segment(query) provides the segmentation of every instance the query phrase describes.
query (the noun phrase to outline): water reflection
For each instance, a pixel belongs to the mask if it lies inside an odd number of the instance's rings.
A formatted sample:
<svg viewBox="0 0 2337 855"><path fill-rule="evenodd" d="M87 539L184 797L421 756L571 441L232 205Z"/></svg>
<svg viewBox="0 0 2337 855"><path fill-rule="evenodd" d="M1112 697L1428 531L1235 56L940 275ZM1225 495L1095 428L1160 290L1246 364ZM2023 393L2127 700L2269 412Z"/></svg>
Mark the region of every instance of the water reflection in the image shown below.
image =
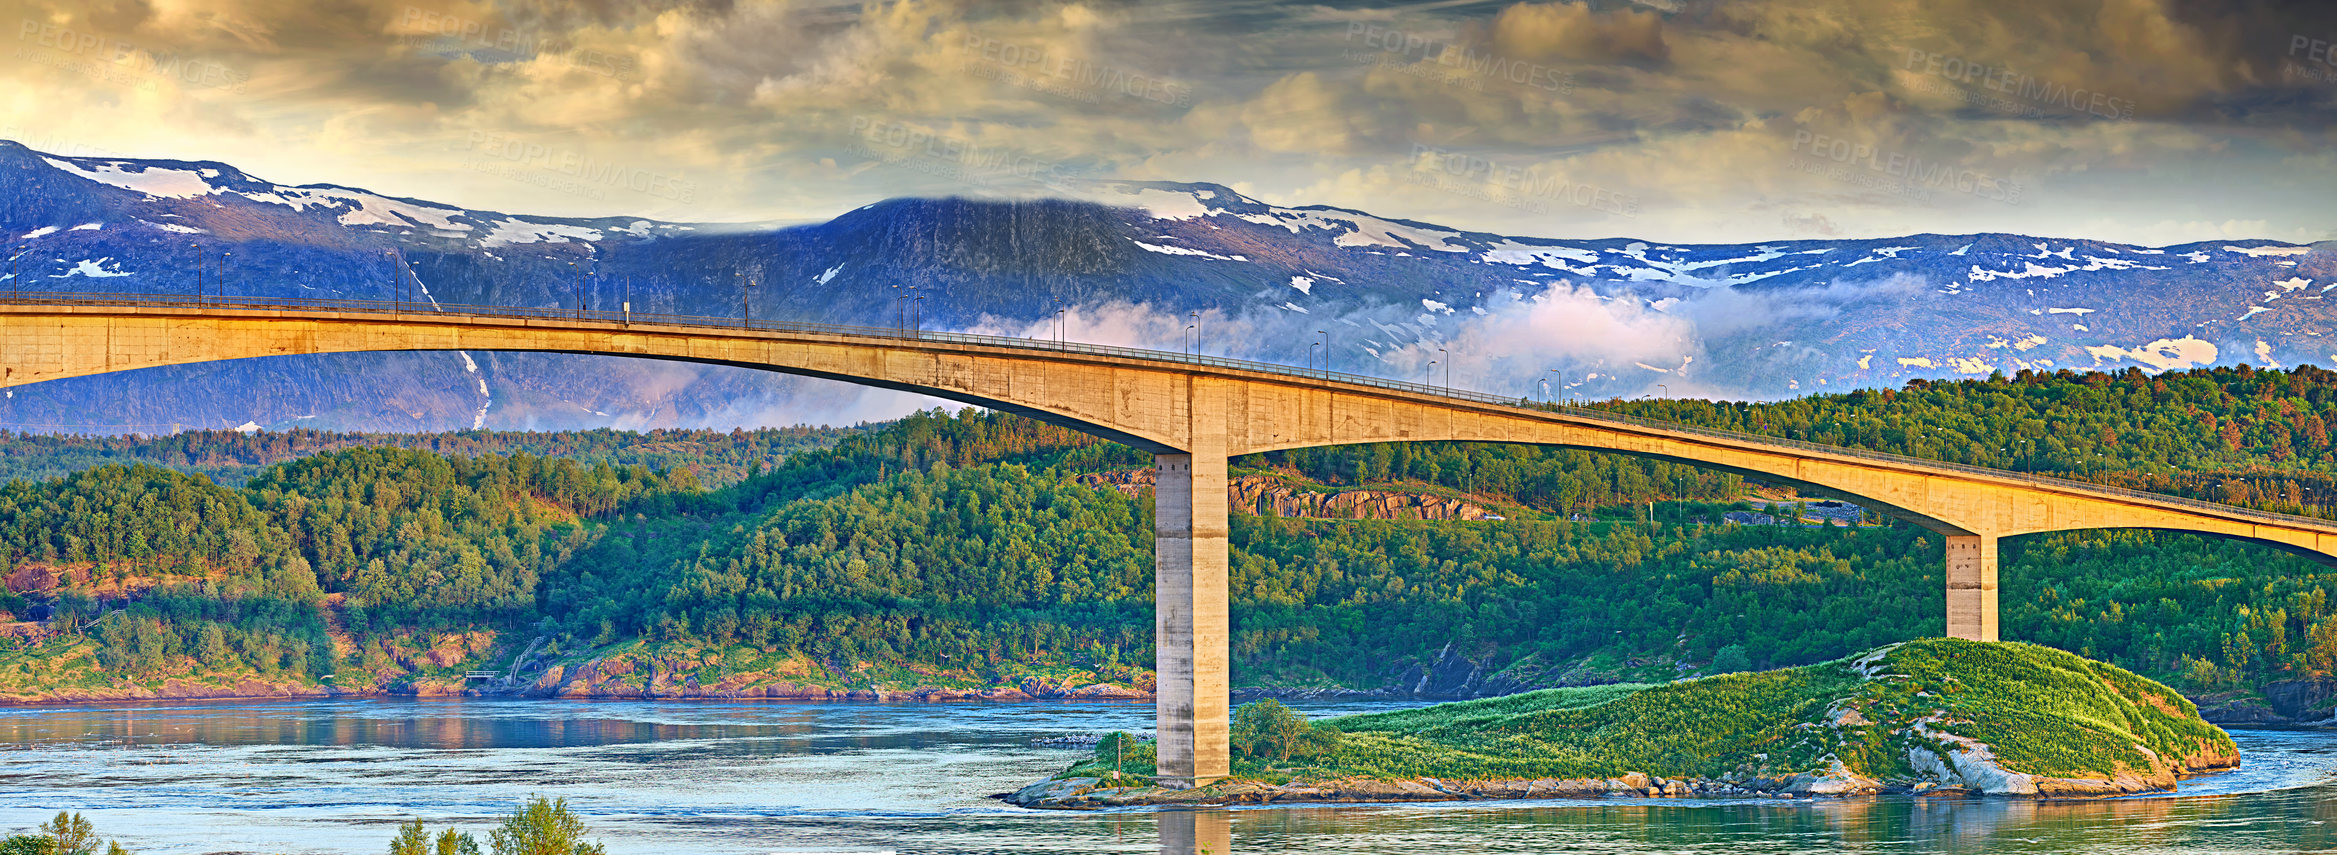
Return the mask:
<svg viewBox="0 0 2337 855"><path fill-rule="evenodd" d="M2240 732L2248 768L2191 784L2186 790L2219 796L2082 802L1885 799L1798 801L1608 800L1099 812L1023 811L988 798L1060 768L1073 753L1032 747L1033 737L1147 726L1147 704L956 704L936 705L355 700L264 703L116 705L50 709L0 708L0 782L0 830L30 827L62 807L84 812L143 853L380 852L397 823L413 817L479 832L529 793L568 797L616 853L736 854L792 851L1222 853L1694 852L1703 853L2210 852L2259 853L2337 850L2337 790L2324 784L2337 764L2326 733ZM1370 707L1312 707L1320 715Z"/></svg>
<svg viewBox="0 0 2337 855"><path fill-rule="evenodd" d="M1158 855L1228 855L1232 850L1232 822L1228 812L1221 810L1172 810L1158 813Z"/></svg>

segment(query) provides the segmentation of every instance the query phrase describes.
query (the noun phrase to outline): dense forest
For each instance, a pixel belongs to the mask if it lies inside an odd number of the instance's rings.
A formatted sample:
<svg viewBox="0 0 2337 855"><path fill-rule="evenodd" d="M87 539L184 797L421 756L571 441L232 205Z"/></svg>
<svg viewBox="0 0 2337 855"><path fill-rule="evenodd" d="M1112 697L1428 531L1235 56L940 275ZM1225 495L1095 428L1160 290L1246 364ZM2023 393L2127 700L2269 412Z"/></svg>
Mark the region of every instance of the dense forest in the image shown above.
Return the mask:
<svg viewBox="0 0 2337 855"><path fill-rule="evenodd" d="M2291 513L2328 517L2337 502L2337 446L2331 446L2331 425L2337 425L2337 373L2309 365L2282 371L2240 365L2150 375L2133 367L2117 373L2035 372L1960 381L1910 381L1904 389L1869 390L1756 404L1679 400L1615 401L1600 407L1651 418L1981 466L2054 475Z"/></svg>
<svg viewBox="0 0 2337 855"><path fill-rule="evenodd" d="M333 450L372 447L408 448L461 457L525 454L623 466L640 465L660 470L689 469L705 484L721 487L742 480L751 469L771 466L791 453L825 447L861 428L798 427L749 430L661 429L639 432L606 429L562 432L468 431L434 434L324 432L306 429L276 431L194 430L158 436L97 436L0 432L0 480L44 480L103 465L144 463L208 476L223 484L239 484L275 464Z"/></svg>
<svg viewBox="0 0 2337 855"><path fill-rule="evenodd" d="M1135 678L1150 662L1150 505L1139 496L1077 484L1075 474L1145 465L1141 452L1011 415L923 413L896 423L811 439L748 461L733 482L710 488L694 466L619 465L607 455L648 444L633 438L537 436L529 447L576 450L580 459L487 449L331 448L270 465L235 486L151 465L113 465L0 487L0 551L10 587L0 608L50 627L48 640L0 637L0 648L82 643L112 672L138 676L196 664L292 678L413 673L511 656L538 643L571 662L617 644L760 651L840 675L860 662L1009 682L1043 661ZM1735 476L1563 449L1422 442L1305 450L1240 458L1237 467L1332 485L1433 484L1543 513L1538 519L1483 523L1235 517L1232 532L1236 684L1383 686L1445 652L1526 685L1667 677L1711 668L1800 664L1942 629L1942 544L1911 525L1824 528L1712 525L1750 487ZM2212 371L2164 375L2033 375L1743 406L1674 401L1630 404L1649 415L1978 463L2098 477L2261 471L2271 484L2337 470L2310 420L2336 401L2327 372ZM2003 634L2106 659L2196 691L2236 689L2337 670L2336 571L2258 546L2177 534L2120 531L2049 534L2004 542ZM2219 444L2191 457L2155 434L2206 421ZM453 658L426 656L453 635L504 639ZM36 675L0 654L0 684L19 685ZM1622 511L1662 502L1654 518Z"/></svg>

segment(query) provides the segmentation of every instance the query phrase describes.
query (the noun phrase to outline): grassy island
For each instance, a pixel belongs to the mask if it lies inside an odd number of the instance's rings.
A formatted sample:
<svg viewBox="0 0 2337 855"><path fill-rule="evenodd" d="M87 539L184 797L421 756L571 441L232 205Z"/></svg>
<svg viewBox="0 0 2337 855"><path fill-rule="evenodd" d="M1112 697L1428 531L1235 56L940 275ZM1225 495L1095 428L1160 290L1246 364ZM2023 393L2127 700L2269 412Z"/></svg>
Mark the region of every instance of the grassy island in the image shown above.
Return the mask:
<svg viewBox="0 0 2337 855"><path fill-rule="evenodd" d="M1353 801L1618 795L1845 795L1896 792L2061 796L2099 796L2170 790L2181 777L2238 765L2235 743L2174 690L2121 668L2037 645L1929 639L1890 645L1831 662L1762 672L1727 674L1662 684L1557 689L1309 723L1272 701L1244 706L1234 721L1235 777L1206 788L1180 791L1151 787L1150 748L1116 736L1058 776L1014 794L1009 800L1029 806L1074 807L1177 802Z"/></svg>

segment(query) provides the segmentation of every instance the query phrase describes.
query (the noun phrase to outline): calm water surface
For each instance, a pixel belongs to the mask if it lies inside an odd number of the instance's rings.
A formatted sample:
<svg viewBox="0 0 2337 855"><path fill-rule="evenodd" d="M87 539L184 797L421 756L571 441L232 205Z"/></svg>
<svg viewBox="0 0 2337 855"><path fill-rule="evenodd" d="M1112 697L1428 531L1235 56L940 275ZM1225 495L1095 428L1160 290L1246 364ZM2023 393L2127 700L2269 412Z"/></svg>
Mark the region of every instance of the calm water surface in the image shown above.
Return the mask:
<svg viewBox="0 0 2337 855"><path fill-rule="evenodd" d="M987 798L1058 770L1075 752L1031 747L1033 737L1150 726L1150 704L872 704L350 700L0 709L0 829L27 829L60 809L78 810L143 853L382 853L395 823L415 817L466 826L482 839L492 819L529 793L568 797L615 853L970 852L1463 853L1467 852L1888 853L1967 852L2292 852L2337 850L2337 735L2317 732L2234 731L2249 759L2245 770L2189 783L2181 796L2072 803L1883 799L1755 802L1616 800L1100 813L1022 811ZM1300 705L1313 716L1386 708L1390 705Z"/></svg>

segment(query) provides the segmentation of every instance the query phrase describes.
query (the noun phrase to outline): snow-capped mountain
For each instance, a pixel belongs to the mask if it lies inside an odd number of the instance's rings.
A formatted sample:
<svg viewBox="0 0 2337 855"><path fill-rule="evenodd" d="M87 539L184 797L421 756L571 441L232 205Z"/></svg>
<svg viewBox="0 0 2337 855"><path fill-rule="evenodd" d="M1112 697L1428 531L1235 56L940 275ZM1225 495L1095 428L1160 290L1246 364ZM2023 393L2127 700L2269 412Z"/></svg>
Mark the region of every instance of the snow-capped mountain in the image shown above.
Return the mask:
<svg viewBox="0 0 2337 855"><path fill-rule="evenodd" d="M615 308L735 317L747 303L755 317L888 325L916 316L923 326L1182 349L1196 333L1203 351L1305 366L1329 355L1335 370L1442 382L1522 396L1680 394L1766 397L1999 371L2337 362L2337 248L2235 240L2157 248L2000 234L1683 246L1627 238L1555 239L1467 232L1328 206L1274 207L1217 185L1114 182L1087 186L1081 200L894 199L815 224L783 227L537 217L464 209L330 185L283 187L218 163L60 157L0 141L0 278L10 289L391 299L460 304ZM898 399L856 405L833 386L738 370L552 354L461 353L285 357L149 370L28 386L0 399L0 427L127 428L256 425L408 430L838 421L897 412Z"/></svg>

